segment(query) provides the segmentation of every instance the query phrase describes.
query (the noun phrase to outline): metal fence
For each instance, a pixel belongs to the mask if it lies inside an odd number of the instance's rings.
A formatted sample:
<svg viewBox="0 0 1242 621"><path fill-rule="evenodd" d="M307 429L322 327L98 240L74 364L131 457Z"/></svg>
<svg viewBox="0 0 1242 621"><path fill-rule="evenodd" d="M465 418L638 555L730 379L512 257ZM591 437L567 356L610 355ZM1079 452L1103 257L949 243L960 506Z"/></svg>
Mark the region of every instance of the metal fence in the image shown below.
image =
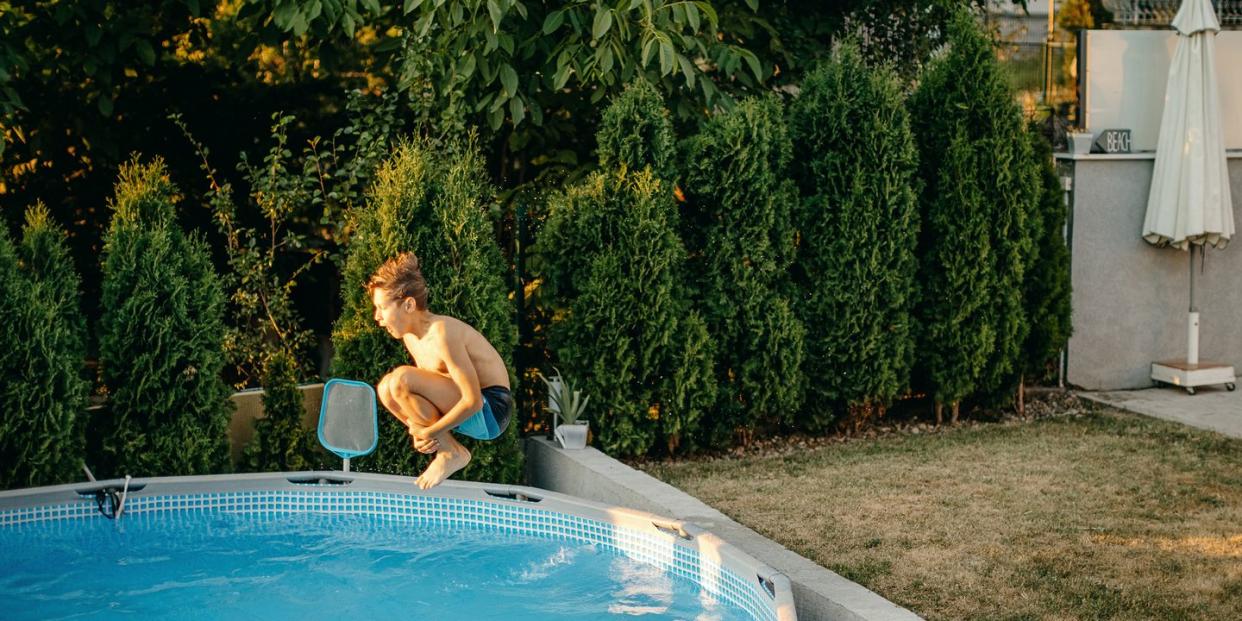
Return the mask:
<svg viewBox="0 0 1242 621"><path fill-rule="evenodd" d="M1182 0L1102 0L1102 4L1113 14L1112 24L1118 27L1137 26L1141 27L1168 26L1180 7ZM1222 27L1242 27L1242 0L1213 0L1213 4Z"/></svg>

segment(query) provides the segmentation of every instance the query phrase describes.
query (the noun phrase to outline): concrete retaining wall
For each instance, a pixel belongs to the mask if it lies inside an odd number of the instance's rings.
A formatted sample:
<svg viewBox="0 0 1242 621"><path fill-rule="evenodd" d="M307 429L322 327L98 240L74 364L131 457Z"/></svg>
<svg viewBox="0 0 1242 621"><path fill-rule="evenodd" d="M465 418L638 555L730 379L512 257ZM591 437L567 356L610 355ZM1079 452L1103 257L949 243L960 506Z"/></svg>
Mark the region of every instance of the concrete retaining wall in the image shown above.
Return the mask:
<svg viewBox="0 0 1242 621"><path fill-rule="evenodd" d="M1153 153L1122 155L1057 155L1072 178L1071 247L1074 333L1068 344L1068 382L1094 391L1151 387L1150 362L1186 357L1186 317L1189 304L1189 253L1150 246L1141 237L1154 163ZM1207 251L1206 268L1199 273L1196 259L1196 297L1201 314L1200 359L1242 367L1242 240L1235 239L1228 249ZM1242 226L1242 153L1230 152L1229 167L1235 222Z"/></svg>
<svg viewBox="0 0 1242 621"><path fill-rule="evenodd" d="M228 432L230 443L230 457L235 468L240 462L245 448L253 438L255 421L265 417L262 401L265 392L261 389L253 389L234 393L230 398L236 407L231 417ZM303 413L302 426L306 429L313 429L317 428L324 383L305 384L298 387L303 399Z"/></svg>

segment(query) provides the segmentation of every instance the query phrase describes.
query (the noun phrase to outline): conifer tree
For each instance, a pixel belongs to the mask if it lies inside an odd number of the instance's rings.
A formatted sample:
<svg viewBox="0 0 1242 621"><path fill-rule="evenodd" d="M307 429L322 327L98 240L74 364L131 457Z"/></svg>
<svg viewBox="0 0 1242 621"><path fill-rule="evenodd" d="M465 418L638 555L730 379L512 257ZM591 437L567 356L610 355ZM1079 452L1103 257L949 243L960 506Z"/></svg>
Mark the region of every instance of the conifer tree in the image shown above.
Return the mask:
<svg viewBox="0 0 1242 621"><path fill-rule="evenodd" d="M1021 369L1029 382L1046 378L1048 364L1066 344L1071 333L1071 289L1069 265L1069 249L1065 240L1063 228L1066 220L1066 210L1061 185L1056 172L1050 144L1038 131L1028 131L1032 146L1033 159L1032 164L1037 170L1039 189L1039 199L1030 218L1032 237L1031 261L1026 272L1024 298L1030 330L1023 348L1024 362Z"/></svg>
<svg viewBox="0 0 1242 621"><path fill-rule="evenodd" d="M943 404L950 404L956 421L959 400L974 393L999 390L1021 363L1020 354L1028 330L1022 301L1024 271L1030 244L1027 216L1037 197L1029 140L1025 137L1021 114L994 55L990 41L968 11L959 11L949 26L949 51L931 64L910 101L924 190L919 203L923 222L919 245L921 290L916 312L919 321L918 380L936 398L938 422Z"/></svg>
<svg viewBox="0 0 1242 621"><path fill-rule="evenodd" d="M683 212L683 235L689 255L690 281L698 287L698 301L717 351L715 378L718 389L716 407L701 427L706 443L712 446L727 445L735 433L746 435L792 423L802 403L803 325L794 315L785 294L787 273L794 249L793 206L797 199L795 187L786 174L792 151L780 101L773 97L743 101L729 113L713 117L697 135L687 141L684 158L687 205Z"/></svg>
<svg viewBox="0 0 1242 621"><path fill-rule="evenodd" d="M114 215L105 237L100 331L100 375L108 396L108 406L92 426L92 435L97 435L101 470L109 474L204 474L224 471L228 464L228 423L231 410L228 387L222 379L225 299L205 242L178 229L172 200L178 192L169 179L161 159L147 164L132 161L123 167L110 206Z"/></svg>
<svg viewBox="0 0 1242 621"><path fill-rule="evenodd" d="M376 383L392 368L410 362L402 344L381 330L374 321L374 309L364 285L383 262L407 250L417 254L430 293L429 306L432 312L454 316L473 326L491 342L511 369L516 337L513 306L505 282L506 267L493 234L487 210L494 193L485 173L482 157L473 142L436 147L424 139L401 142L377 172L366 202L351 211L354 233L347 246L342 285L343 311L332 332L335 348L334 375ZM518 441L520 423L514 420L502 438L484 442L461 438L474 456L461 475L466 479L518 483L523 473L522 456ZM363 470L408 474L419 470L419 454L412 450L406 428L382 411L380 444L374 455L357 459L356 466Z"/></svg>
<svg viewBox="0 0 1242 621"><path fill-rule="evenodd" d="M303 427L303 399L298 387L299 364L286 352L278 349L270 353L262 371L264 394L262 400L264 417L255 421L255 436L245 450L244 461L250 471L296 471L317 469L329 462L319 445L316 430Z"/></svg>
<svg viewBox="0 0 1242 621"><path fill-rule="evenodd" d="M914 255L918 226L915 180L918 159L898 77L887 67L867 67L852 40L836 47L830 59L805 77L800 95L791 105L791 131L794 143L794 174L801 198L795 219L802 237L793 271L796 284L805 296L796 307L808 330L805 372L810 388L807 402L817 404L806 422L814 428L830 423L831 405L846 409L854 426L879 413L908 385L914 346L911 319L916 261Z"/></svg>
<svg viewBox="0 0 1242 621"><path fill-rule="evenodd" d="M656 175L672 175L672 132L666 108L648 84L632 85L611 104L599 135L602 170L551 199L548 219L539 235L537 251L544 261L544 300L557 308L549 332L549 344L560 369L580 384L591 397L590 419L602 447L615 455L643 455L657 449L672 452L689 447L700 421L714 400L714 350L702 317L694 311L685 282L685 250L677 235L678 223L671 180Z"/></svg>
<svg viewBox="0 0 1242 621"><path fill-rule="evenodd" d="M15 248L6 231L0 226L0 336L0 433L0 488L33 486L78 481L84 448L84 425L89 383L83 375L85 340L84 321L79 308L79 279L67 249L64 231L51 220L47 208L40 203L28 208L21 241Z"/></svg>
<svg viewBox="0 0 1242 621"><path fill-rule="evenodd" d="M621 95L615 98L605 110L597 133L598 151L601 168L616 169L623 167L635 173L649 166L655 178L670 182L676 179L675 162L675 142L670 115L659 92L646 80L637 80L627 86Z"/></svg>

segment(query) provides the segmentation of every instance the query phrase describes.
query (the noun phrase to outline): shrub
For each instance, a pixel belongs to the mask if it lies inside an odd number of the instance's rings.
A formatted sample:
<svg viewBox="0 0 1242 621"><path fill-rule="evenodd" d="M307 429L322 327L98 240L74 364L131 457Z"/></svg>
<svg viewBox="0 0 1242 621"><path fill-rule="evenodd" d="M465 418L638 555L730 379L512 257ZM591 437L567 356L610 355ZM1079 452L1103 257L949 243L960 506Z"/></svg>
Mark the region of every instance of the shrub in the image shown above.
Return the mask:
<svg viewBox="0 0 1242 621"><path fill-rule="evenodd" d="M78 299L80 282L65 243L65 232L51 221L47 208L40 203L27 210L21 243L15 248L4 227L0 226L0 404L0 488L32 486L71 482L80 479L84 448L84 424L89 384L82 373L85 347L85 330Z"/></svg>
<svg viewBox="0 0 1242 621"><path fill-rule="evenodd" d="M696 136L687 141L684 158L687 205L683 210L683 235L689 255L690 281L697 284L699 303L711 337L718 350L713 377L719 391L713 413L702 425L706 443L713 446L727 445L737 431L748 437L755 429L769 430L792 422L802 403L804 330L785 296L787 273L794 249L793 208L797 195L792 182L785 176L792 149L779 100L772 97L744 101L729 113L712 118Z"/></svg>
<svg viewBox="0 0 1242 621"><path fill-rule="evenodd" d="M403 251L413 251L418 257L431 294L429 304L433 311L456 317L477 328L495 347L510 368L516 340L513 308L504 279L506 267L494 239L488 208L493 192L484 171L482 158L473 142L434 148L425 139L402 142L376 173L368 201L351 212L354 233L347 246L342 285L343 311L333 330L335 375L376 383L393 367L410 362L403 346L375 325L372 305L364 287L370 276L384 261ZM474 456L461 475L467 479L518 483L523 471L517 420L500 439L484 442L461 438ZM409 474L416 469L420 455L411 449L406 427L385 415L376 454L356 460L358 469Z"/></svg>
<svg viewBox="0 0 1242 621"><path fill-rule="evenodd" d="M110 206L114 215L104 243L100 333L100 376L109 398L106 413L92 426L100 441L102 469L113 474L203 474L225 470L228 460L229 389L222 379L225 299L204 241L186 235L176 226L173 200L177 190L167 178L163 162L158 159L148 165L132 161L122 168Z"/></svg>
<svg viewBox="0 0 1242 621"><path fill-rule="evenodd" d="M691 449L701 420L715 400L713 347L703 318L694 310L686 282L685 249L677 235L678 216L673 199L673 135L666 108L651 86L637 81L610 104L597 135L602 170L550 199L547 220L539 234L535 253L542 259L543 285L539 292L543 306L553 308L548 340L553 359L567 374L581 379L585 392L592 397L590 417L600 445L612 454L635 455Z"/></svg>
<svg viewBox="0 0 1242 621"><path fill-rule="evenodd" d="M694 310L686 282L685 249L678 237L678 215L673 199L673 135L666 108L651 86L637 81L610 104L597 135L602 170L550 199L547 219L535 245L545 279L539 292L543 306L553 308L548 340L553 357L568 374L581 379L593 402L590 417L602 448L617 455L643 455L659 449L673 452L691 447L700 421L715 399L713 349L703 318Z"/></svg>
<svg viewBox="0 0 1242 621"><path fill-rule="evenodd" d="M1029 380L1039 381L1047 378L1049 365L1066 344L1071 333L1071 287L1069 265L1069 249L1064 237L1066 214L1062 188L1055 169L1051 145L1038 131L1027 131L1032 144L1033 162L1038 178L1039 198L1031 214L1032 248L1024 286L1024 302L1030 330L1023 348L1023 362L1021 370Z"/></svg>
<svg viewBox="0 0 1242 621"><path fill-rule="evenodd" d="M328 460L319 446L316 431L302 427L303 406L301 393L298 389L299 365L288 353L279 350L270 354L263 369L264 385L263 408L265 417L255 421L255 437L247 447L244 461L250 471L295 471L316 469L327 464Z"/></svg>
<svg viewBox="0 0 1242 621"><path fill-rule="evenodd" d="M921 201L923 228L920 238L920 302L916 307L919 321L918 376L939 404L952 403L955 417L959 400L977 391L997 391L1016 369L1027 330L1022 304L1023 274L1031 240L1026 219L1037 196L1029 142L1024 131L1020 111L992 51L991 44L968 11L959 11L949 26L949 52L932 63L909 102L920 156L920 174L925 186Z"/></svg>
<svg viewBox="0 0 1242 621"><path fill-rule="evenodd" d="M259 165L252 164L243 153L238 168L245 176L252 193L253 204L240 211L234 199L232 184L217 178L215 170L210 166L208 150L193 138L179 117L172 117L199 154L211 188L206 197L223 240L229 269L220 279L228 295L229 322L226 329L225 348L235 381L234 387L240 389L265 383L264 369L275 354L282 353L308 375L314 372L308 355L314 340L313 332L302 328L302 318L294 307L292 297L299 275L324 257L322 250L307 250L306 236L290 229L294 219L316 198L318 184L314 176L302 173L288 148L287 130L295 117L275 114L271 131L272 145ZM245 222L260 221L260 226L247 226Z"/></svg>
<svg viewBox="0 0 1242 621"><path fill-rule="evenodd" d="M560 369L581 381L585 393L591 397L590 419L601 446L608 452L621 455L645 455L661 445L673 452L689 441L701 417L713 402L713 353L703 320L691 310L681 278L686 254L676 233L672 198L649 169L635 173L623 169L596 173L552 199L537 249L546 264L546 290L541 290L544 302L558 306L550 327L549 345Z"/></svg>
<svg viewBox="0 0 1242 621"><path fill-rule="evenodd" d="M615 169L623 167L636 172L650 166L655 177L667 181L675 179L675 153L673 131L669 113L658 91L646 80L637 80L627 86L623 92L613 100L603 114L597 136L600 166L605 169ZM669 187L665 190L670 193L673 188Z"/></svg>
<svg viewBox="0 0 1242 621"><path fill-rule="evenodd" d="M297 382L314 373L311 353L315 335L303 327L302 318L293 305L292 295L301 274L325 256L322 249L307 250L307 238L290 227L319 196L319 181L295 162L287 146L287 130L295 117L275 114L271 130L272 144L260 165L252 164L243 153L238 169L245 175L253 199L241 213L233 197L232 183L218 180L209 162L209 151L192 137L179 116L173 118L200 156L211 189L206 196L222 236L229 267L221 280L228 294L229 324L226 328L224 347L237 389L259 384L269 391L264 396L264 418L255 424L255 437L247 449L245 464L260 470L304 470L319 460L316 442L307 442L307 433L301 426L303 406L297 392ZM254 219L249 212L260 218L261 226L248 226L243 223ZM283 437L266 437L276 432Z"/></svg>
<svg viewBox="0 0 1242 621"><path fill-rule="evenodd" d="M797 287L804 293L796 310L808 328L805 373L809 384L808 402L816 405L805 421L813 428L829 424L835 407L845 406L855 424L887 406L908 385L914 346L911 319L916 261L914 253L918 227L915 179L917 156L899 80L888 67L868 68L852 41L835 48L830 59L807 75L798 98L791 104L791 132L794 144L794 174L802 197L795 219L802 237L793 271Z"/></svg>

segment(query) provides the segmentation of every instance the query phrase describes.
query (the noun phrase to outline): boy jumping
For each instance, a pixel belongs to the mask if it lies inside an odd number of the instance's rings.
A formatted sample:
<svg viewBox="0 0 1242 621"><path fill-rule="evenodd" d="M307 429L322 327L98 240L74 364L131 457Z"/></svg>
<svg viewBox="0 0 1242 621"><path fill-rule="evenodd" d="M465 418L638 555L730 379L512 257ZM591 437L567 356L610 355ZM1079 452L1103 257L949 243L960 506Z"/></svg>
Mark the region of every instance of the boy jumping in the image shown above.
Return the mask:
<svg viewBox="0 0 1242 621"><path fill-rule="evenodd" d="M369 280L367 288L375 309L374 318L392 337L402 341L415 364L398 366L382 378L377 388L377 395L385 407L409 429L414 450L436 456L416 481L421 490L434 487L466 465L471 457L471 453L450 434L451 430L481 440L495 439L503 433L509 422L512 404L508 371L496 349L474 328L458 319L431 313L427 305L427 289L416 255L408 251L384 263Z"/></svg>

